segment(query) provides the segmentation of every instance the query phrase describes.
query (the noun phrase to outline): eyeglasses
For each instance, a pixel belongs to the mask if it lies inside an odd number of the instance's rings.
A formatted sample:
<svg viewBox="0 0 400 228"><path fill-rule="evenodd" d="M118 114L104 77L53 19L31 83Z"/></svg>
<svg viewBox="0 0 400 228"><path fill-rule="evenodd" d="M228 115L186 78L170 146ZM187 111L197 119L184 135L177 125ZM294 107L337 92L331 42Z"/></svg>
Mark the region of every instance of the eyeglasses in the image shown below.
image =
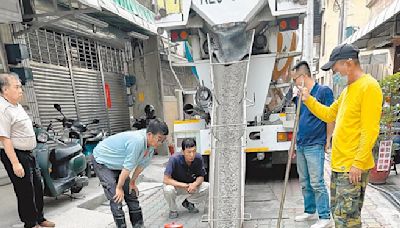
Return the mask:
<svg viewBox="0 0 400 228"><path fill-rule="evenodd" d="M305 74L301 74L296 77L294 78L293 79L294 82L300 77L304 75Z"/></svg>

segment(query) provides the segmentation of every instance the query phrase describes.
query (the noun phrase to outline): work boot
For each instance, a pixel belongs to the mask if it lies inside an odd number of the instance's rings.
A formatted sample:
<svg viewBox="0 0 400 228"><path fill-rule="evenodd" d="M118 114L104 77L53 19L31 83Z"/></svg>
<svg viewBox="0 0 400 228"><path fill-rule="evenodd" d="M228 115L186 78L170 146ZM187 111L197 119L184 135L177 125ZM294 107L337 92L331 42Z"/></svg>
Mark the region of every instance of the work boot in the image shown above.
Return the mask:
<svg viewBox="0 0 400 228"><path fill-rule="evenodd" d="M126 223L125 218L119 218L115 219L114 217L115 224L116 222L116 227L119 228L127 228L127 227Z"/></svg>
<svg viewBox="0 0 400 228"><path fill-rule="evenodd" d="M179 215L177 211L170 211L169 214L169 219L173 219L178 218Z"/></svg>
<svg viewBox="0 0 400 228"><path fill-rule="evenodd" d="M199 211L195 206L192 202L191 204L186 198L182 203L182 206L186 208L187 210L188 208L189 213L199 213Z"/></svg>
<svg viewBox="0 0 400 228"><path fill-rule="evenodd" d="M132 222L132 227L135 228L140 228L144 227L144 225L143 216L141 210L139 210L135 212L131 212L129 213L131 224Z"/></svg>

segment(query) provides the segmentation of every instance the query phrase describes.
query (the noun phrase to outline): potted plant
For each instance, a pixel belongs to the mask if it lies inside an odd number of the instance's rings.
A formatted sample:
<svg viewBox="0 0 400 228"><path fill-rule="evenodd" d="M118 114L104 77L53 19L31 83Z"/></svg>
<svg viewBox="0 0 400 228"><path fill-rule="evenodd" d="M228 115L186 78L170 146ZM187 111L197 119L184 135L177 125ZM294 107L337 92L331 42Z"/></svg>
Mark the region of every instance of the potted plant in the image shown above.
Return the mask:
<svg viewBox="0 0 400 228"><path fill-rule="evenodd" d="M374 156L376 165L370 172L370 183L377 184L384 184L386 180L390 173L391 164L388 169L383 171L379 169L377 165L379 158L382 141L391 141L390 145L391 149L390 164L394 163L394 158L399 157L395 154L399 150L400 118L399 112L400 110L400 72L395 74L385 77L380 83L382 90L384 100L382 109L382 113L380 125L380 133L376 143L373 149Z"/></svg>

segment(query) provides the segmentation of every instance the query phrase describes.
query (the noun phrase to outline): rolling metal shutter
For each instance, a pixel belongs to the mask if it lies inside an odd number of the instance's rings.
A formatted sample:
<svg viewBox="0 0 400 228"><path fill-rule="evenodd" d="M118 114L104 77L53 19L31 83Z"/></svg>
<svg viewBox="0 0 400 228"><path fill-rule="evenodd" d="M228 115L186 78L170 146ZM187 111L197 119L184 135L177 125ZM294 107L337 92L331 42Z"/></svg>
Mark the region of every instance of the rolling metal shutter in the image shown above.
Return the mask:
<svg viewBox="0 0 400 228"><path fill-rule="evenodd" d="M39 113L42 126L45 127L50 123L50 121L54 122L55 130L60 133L62 128L61 123L57 122L54 118L63 118L53 106L56 102L61 105L64 115L68 118L77 119L77 113L75 105L75 101L70 73L68 68L49 64L32 62L29 63L33 73L34 90L35 90Z"/></svg>
<svg viewBox="0 0 400 228"><path fill-rule="evenodd" d="M55 118L62 116L52 107L56 103L60 104L66 117L79 120L86 124L96 118L100 120L100 124L91 126L109 130L113 134L131 129L130 128L129 111L123 74L124 70L123 50L101 45L92 40L82 38L72 35L68 35L43 29L39 29L31 32L20 38L19 42L24 43L28 46L30 57L29 65L32 69L34 81L32 90L36 95L37 108L40 121L42 126L46 128L50 121L54 122L55 130L61 134L62 127L60 123L56 123ZM110 88L112 106L108 111L106 105L103 83L107 83ZM101 74L99 55L104 64ZM102 72L104 77L103 81Z"/></svg>
<svg viewBox="0 0 400 228"><path fill-rule="evenodd" d="M109 84L108 85L110 89L111 105L112 104L110 109L108 109L108 116L110 124L111 134L113 134L131 129L130 126L129 111L127 99L127 93L123 75L124 70L123 61L123 52L120 50L108 47L102 46L98 46L98 51L100 52L102 71L104 78L105 84Z"/></svg>
<svg viewBox="0 0 400 228"><path fill-rule="evenodd" d="M92 70L86 69L77 68L73 68L72 70L75 84L76 94L78 100L79 112L79 116L81 121L86 124L91 122L95 119L99 119L101 121L96 125L92 125L93 127L97 127L108 131L108 121L105 103L104 92L102 85L102 80L100 74L100 72Z"/></svg>
<svg viewBox="0 0 400 228"><path fill-rule="evenodd" d="M109 85L110 89L111 103L112 105L110 110L109 108L109 117L111 132L113 134L124 131L129 130L130 128L129 110L127 102L126 88L124 82L124 77L120 74L112 73L108 72L104 72L105 82Z"/></svg>

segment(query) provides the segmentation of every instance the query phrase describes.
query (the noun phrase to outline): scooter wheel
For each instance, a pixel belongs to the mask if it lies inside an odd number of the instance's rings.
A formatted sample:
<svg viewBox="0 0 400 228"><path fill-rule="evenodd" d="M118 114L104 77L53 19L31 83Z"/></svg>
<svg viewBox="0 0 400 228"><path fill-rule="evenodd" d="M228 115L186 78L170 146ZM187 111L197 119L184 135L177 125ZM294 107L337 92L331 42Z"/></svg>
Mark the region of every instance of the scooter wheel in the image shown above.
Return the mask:
<svg viewBox="0 0 400 228"><path fill-rule="evenodd" d="M80 187L76 186L72 186L70 190L71 190L71 193L78 193L82 190L83 186L78 186Z"/></svg>

